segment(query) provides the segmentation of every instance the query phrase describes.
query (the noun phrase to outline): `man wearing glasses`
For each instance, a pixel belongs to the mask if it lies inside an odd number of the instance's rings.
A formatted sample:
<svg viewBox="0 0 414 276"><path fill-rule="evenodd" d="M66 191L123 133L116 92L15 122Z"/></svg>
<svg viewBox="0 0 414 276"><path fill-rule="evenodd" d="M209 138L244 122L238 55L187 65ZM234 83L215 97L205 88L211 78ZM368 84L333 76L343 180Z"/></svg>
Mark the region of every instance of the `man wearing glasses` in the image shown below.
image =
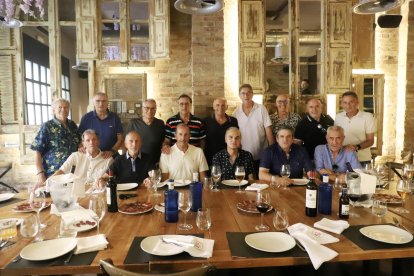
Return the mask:
<svg viewBox="0 0 414 276"><path fill-rule="evenodd" d="M140 135L142 143L140 150L149 157L152 166L159 162L161 151L162 144L164 140L164 121L155 117L157 109L157 105L155 99L148 99L143 102L142 111L142 117L140 118L130 120L129 124L126 128L126 134L132 131L136 131Z"/></svg>
<svg viewBox="0 0 414 276"><path fill-rule="evenodd" d="M322 103L320 99L316 98L312 98L307 100L306 105L307 109L307 113L305 117L300 121L296 128L295 134L295 138L306 148L311 159L313 159L315 147L326 143L326 136L328 127L333 126L335 121L328 115L322 114Z"/></svg>

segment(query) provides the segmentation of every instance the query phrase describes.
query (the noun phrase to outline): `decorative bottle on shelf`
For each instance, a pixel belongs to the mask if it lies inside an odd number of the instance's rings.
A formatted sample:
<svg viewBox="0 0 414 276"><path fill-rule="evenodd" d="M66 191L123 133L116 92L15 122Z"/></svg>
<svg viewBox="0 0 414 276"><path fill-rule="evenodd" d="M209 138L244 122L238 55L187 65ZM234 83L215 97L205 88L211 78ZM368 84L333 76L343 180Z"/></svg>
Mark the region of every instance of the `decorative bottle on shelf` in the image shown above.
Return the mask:
<svg viewBox="0 0 414 276"><path fill-rule="evenodd" d="M168 179L168 189L165 193L165 221L167 222L174 223L178 221L178 193L174 188L174 180L170 179L169 181Z"/></svg>
<svg viewBox="0 0 414 276"><path fill-rule="evenodd" d="M306 197L305 210L306 216L313 217L317 216L317 206L318 188L315 182L315 171L311 170L309 176L309 181L306 187Z"/></svg>
<svg viewBox="0 0 414 276"><path fill-rule="evenodd" d="M342 188L341 196L339 200L339 218L346 219L350 218L349 217L349 198L347 194L347 187L344 185Z"/></svg>
<svg viewBox="0 0 414 276"><path fill-rule="evenodd" d="M202 208L202 184L199 180L199 174L198 172L194 172L193 175L193 180L190 184L189 187L191 195L192 204L191 205L191 211L196 212L198 211L198 209Z"/></svg>
<svg viewBox="0 0 414 276"><path fill-rule="evenodd" d="M319 213L323 214L330 215L332 211L332 185L329 184L329 176L325 174L324 174L322 178L322 183L319 187L318 207Z"/></svg>
<svg viewBox="0 0 414 276"><path fill-rule="evenodd" d="M114 179L112 170L110 170L108 171L109 179L107 184L106 193L108 209L108 212L116 212L118 211L117 196L117 185Z"/></svg>

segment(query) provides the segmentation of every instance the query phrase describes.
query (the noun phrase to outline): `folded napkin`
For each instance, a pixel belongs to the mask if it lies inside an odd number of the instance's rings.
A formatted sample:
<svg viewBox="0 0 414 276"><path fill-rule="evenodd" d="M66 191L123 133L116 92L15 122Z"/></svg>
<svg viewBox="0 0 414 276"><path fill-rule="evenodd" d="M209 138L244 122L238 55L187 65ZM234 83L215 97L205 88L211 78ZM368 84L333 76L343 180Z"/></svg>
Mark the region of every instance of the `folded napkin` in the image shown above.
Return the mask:
<svg viewBox="0 0 414 276"><path fill-rule="evenodd" d="M289 234L300 242L306 250L313 265L316 271L325 261L328 261L336 257L338 253L322 245L323 244L331 243L340 241L337 238L301 223L297 223L288 227Z"/></svg>
<svg viewBox="0 0 414 276"><path fill-rule="evenodd" d="M76 249L74 253L75 255L89 252L102 250L107 248L108 242L104 234L98 234L100 235L91 236L87 237L77 238L77 245Z"/></svg>
<svg viewBox="0 0 414 276"><path fill-rule="evenodd" d="M259 191L267 189L270 186L267 184L262 184L254 183L250 185L244 190L249 191Z"/></svg>
<svg viewBox="0 0 414 276"><path fill-rule="evenodd" d="M88 209L84 209L81 207L83 209L78 209L66 212L61 212L60 214L62 219L66 224L70 224L78 222L84 220L95 220L92 218L97 216L96 215L93 211Z"/></svg>
<svg viewBox="0 0 414 276"><path fill-rule="evenodd" d="M189 254L194 257L205 258L209 258L213 255L214 240L209 239L205 239L193 236L177 235L169 235L168 238L181 242L190 243L195 244L195 246L181 246L169 243L167 244L161 240L162 235L154 247L153 252L155 254L164 254L172 249L177 249L177 248L181 249Z"/></svg>
<svg viewBox="0 0 414 276"><path fill-rule="evenodd" d="M375 192L377 181L377 177L374 175L369 174L364 171L365 170L359 169L355 169L355 171L359 173L361 178L361 194L374 194Z"/></svg>
<svg viewBox="0 0 414 276"><path fill-rule="evenodd" d="M350 226L348 222L343 220L333 220L325 218L323 218L323 219L315 223L314 222L314 227L324 230L332 232L337 234L341 234L343 230L347 229Z"/></svg>

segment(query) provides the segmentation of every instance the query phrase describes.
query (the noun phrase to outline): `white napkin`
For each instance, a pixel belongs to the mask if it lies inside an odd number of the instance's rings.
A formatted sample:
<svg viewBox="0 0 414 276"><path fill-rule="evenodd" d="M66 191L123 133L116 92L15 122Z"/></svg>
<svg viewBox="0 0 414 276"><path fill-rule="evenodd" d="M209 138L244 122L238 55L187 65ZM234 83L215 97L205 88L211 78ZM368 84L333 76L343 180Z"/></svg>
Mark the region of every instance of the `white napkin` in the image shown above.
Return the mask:
<svg viewBox="0 0 414 276"><path fill-rule="evenodd" d="M336 257L338 253L322 245L323 244L331 243L340 241L337 238L301 223L297 223L288 227L289 234L298 240L303 246L307 252L312 263L316 271L325 261L328 261Z"/></svg>
<svg viewBox="0 0 414 276"><path fill-rule="evenodd" d="M77 245L76 249L74 253L75 255L89 252L102 250L107 248L108 242L104 234L98 234L100 235L91 236L87 237L77 238Z"/></svg>
<svg viewBox="0 0 414 276"><path fill-rule="evenodd" d="M70 224L78 222L82 220L95 220L92 218L96 216L97 215L93 211L88 209L84 209L81 207L83 209L79 209L66 212L62 212L60 213L61 217L64 221L66 224Z"/></svg>
<svg viewBox="0 0 414 276"><path fill-rule="evenodd" d="M338 234L341 234L343 230L347 229L350 226L348 222L343 220L333 220L325 218L323 218L323 219L315 223L314 222L314 227L328 231Z"/></svg>
<svg viewBox="0 0 414 276"><path fill-rule="evenodd" d="M269 186L268 184L264 184L254 183L250 185L244 190L249 191L259 191L267 189Z"/></svg>
<svg viewBox="0 0 414 276"><path fill-rule="evenodd" d="M377 177L374 175L368 174L364 172L364 170L359 169L355 169L355 171L359 173L361 178L361 194L374 194L375 192L377 181Z"/></svg>
<svg viewBox="0 0 414 276"><path fill-rule="evenodd" d="M213 255L214 240L209 239L205 239L193 236L177 235L172 236L167 236L171 239L182 242L189 243L198 244L201 246L188 247L184 246L180 246L172 244L167 244L162 241L160 235L160 239L154 247L153 252L154 254L161 253L166 253L169 249L178 247L184 251L188 252L191 256L195 257L204 258L209 258Z"/></svg>

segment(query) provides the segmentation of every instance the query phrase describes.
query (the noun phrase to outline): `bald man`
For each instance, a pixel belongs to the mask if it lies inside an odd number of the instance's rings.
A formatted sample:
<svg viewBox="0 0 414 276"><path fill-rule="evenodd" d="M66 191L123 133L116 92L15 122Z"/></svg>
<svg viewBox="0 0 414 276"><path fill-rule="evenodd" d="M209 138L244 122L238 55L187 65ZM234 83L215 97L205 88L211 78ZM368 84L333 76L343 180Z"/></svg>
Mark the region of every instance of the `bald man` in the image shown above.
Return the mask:
<svg viewBox="0 0 414 276"><path fill-rule="evenodd" d="M228 107L227 100L223 97L219 97L214 100L213 105L214 114L204 119L204 122L206 134L205 154L208 164L211 165L212 159L215 154L220 151L226 148L225 137L226 130L231 127L235 127L238 128L238 123L237 119L233 117L226 114L226 111Z"/></svg>

